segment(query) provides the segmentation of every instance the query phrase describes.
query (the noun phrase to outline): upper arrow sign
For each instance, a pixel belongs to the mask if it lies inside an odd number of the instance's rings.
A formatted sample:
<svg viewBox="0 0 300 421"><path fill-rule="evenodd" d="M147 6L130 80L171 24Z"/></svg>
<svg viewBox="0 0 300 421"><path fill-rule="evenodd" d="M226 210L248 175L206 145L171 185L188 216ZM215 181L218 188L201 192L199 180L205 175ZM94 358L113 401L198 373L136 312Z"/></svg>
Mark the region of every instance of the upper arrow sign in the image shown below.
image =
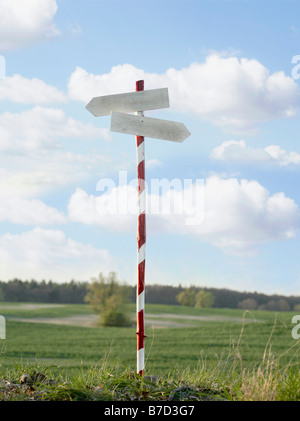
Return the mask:
<svg viewBox="0 0 300 421"><path fill-rule="evenodd" d="M111 114L114 111L126 113L164 108L169 108L169 103L168 88L161 88L163 89L158 89L119 94L105 96L95 97L86 105L86 109L91 112L95 116L102 116Z"/></svg>
<svg viewBox="0 0 300 421"><path fill-rule="evenodd" d="M116 112L112 112L111 121L111 131L141 136L178 142L182 142L191 134L183 123L159 119Z"/></svg>

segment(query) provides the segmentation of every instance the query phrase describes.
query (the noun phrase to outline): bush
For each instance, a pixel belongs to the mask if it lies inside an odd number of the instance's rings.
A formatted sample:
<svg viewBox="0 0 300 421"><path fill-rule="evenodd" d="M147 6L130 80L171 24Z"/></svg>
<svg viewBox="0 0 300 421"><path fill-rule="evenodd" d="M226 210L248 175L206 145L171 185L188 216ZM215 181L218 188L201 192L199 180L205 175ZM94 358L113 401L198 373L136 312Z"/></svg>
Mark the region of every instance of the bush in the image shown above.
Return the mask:
<svg viewBox="0 0 300 421"><path fill-rule="evenodd" d="M201 290L196 293L196 291L194 287L190 287L181 292L176 296L177 300L181 305L199 308L207 308L212 306L214 301L214 297L212 293L207 291Z"/></svg>
<svg viewBox="0 0 300 421"><path fill-rule="evenodd" d="M176 298L177 300L181 305L194 307L195 305L195 300L196 292L194 288L193 287L189 287L191 288L186 289L177 295Z"/></svg>
<svg viewBox="0 0 300 421"><path fill-rule="evenodd" d="M85 302L89 302L95 312L99 314L99 324L102 326L128 326L131 324L126 305L128 302L128 288L124 285L120 285L117 279L117 276L115 272L110 272L107 278L106 278L100 273L98 280L93 279L93 283L87 286L87 294L85 298Z"/></svg>
<svg viewBox="0 0 300 421"><path fill-rule="evenodd" d="M214 297L212 293L210 292L206 292L202 290L201 290L196 294L195 301L196 299L195 307L198 308L207 308L212 307L214 301Z"/></svg>

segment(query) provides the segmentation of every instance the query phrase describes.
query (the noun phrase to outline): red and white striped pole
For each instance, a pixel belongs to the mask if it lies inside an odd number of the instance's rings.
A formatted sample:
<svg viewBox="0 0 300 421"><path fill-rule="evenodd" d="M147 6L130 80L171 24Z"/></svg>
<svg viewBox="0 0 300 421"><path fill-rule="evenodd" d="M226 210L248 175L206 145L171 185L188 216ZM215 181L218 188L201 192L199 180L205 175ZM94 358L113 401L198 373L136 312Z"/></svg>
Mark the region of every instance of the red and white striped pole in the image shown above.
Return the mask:
<svg viewBox="0 0 300 421"><path fill-rule="evenodd" d="M145 144L143 136L136 136L137 154L137 175L138 183L137 181L138 203L138 223L137 234L138 256L137 283L137 363L137 373L142 376L144 375L144 355L145 329L144 324L145 282L145 257L146 235L146 217L145 219L146 205L145 178ZM136 81L136 91L144 91L144 80ZM143 111L139 111L138 114L144 116Z"/></svg>

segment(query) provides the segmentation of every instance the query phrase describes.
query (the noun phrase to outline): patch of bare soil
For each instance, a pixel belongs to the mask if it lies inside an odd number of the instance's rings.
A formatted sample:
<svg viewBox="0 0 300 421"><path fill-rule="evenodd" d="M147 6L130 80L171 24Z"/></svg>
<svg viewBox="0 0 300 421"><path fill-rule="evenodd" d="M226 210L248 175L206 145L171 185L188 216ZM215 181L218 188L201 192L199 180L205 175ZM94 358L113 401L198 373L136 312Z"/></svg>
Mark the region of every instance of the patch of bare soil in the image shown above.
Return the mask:
<svg viewBox="0 0 300 421"><path fill-rule="evenodd" d="M150 317L155 318L160 318L181 319L188 320L205 321L209 321L230 322L254 322L258 320L251 319L247 319L239 318L217 315L198 316L188 315L184 315L184 316L173 314L169 314L165 313L163 314L149 314Z"/></svg>
<svg viewBox="0 0 300 421"><path fill-rule="evenodd" d="M41 304L29 303L25 303L17 305L6 305L2 303L0 305L4 309L10 309L27 310L31 310L49 308L53 308L66 306L63 304Z"/></svg>
<svg viewBox="0 0 300 421"><path fill-rule="evenodd" d="M171 314L148 314L145 318L145 327L164 328L193 327L196 325L183 322L177 322L171 319L174 319L201 321L238 322L242 323L244 319L222 316L191 316L185 315L183 316ZM45 323L74 326L87 327L97 327L98 315L94 314L90 314L88 315L83 315L55 318L11 318L11 320L36 323ZM252 320L248 319L243 322L254 322L257 320Z"/></svg>
<svg viewBox="0 0 300 421"><path fill-rule="evenodd" d="M91 315L82 315L65 317L57 318L10 318L10 320L20 321L25 322L39 323L54 324L74 326L89 327L95 327L97 324L98 319L98 315L93 314Z"/></svg>
<svg viewBox="0 0 300 421"><path fill-rule="evenodd" d="M82 315L66 317L58 318L11 318L11 320L19 321L24 322L53 324L74 326L85 327L96 327L98 320L98 315L93 314L91 315ZM180 323L176 323L171 321L165 320L158 320L146 318L145 322L145 326L149 326L159 328L178 327L182 327L193 326L186 324ZM161 315L162 318L164 315Z"/></svg>

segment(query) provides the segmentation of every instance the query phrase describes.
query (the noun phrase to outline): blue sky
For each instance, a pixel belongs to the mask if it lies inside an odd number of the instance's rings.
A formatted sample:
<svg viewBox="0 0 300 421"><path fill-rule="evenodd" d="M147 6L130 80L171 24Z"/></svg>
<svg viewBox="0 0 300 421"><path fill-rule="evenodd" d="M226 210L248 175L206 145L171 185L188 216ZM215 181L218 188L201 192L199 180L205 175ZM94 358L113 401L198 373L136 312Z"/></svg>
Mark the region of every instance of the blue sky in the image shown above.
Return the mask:
<svg viewBox="0 0 300 421"><path fill-rule="evenodd" d="M146 178L148 185L155 179L179 180L183 185L176 194L161 193L160 199L164 204L170 197L176 205L186 200L184 180L203 180L203 222L192 226L186 224L186 214L147 215L146 284L192 285L290 295L300 295L299 227L300 205L299 183L300 167L299 124L300 89L300 46L299 3L295 1L278 1L84 0L0 0L0 54L5 60L5 77L0 80L0 198L0 280L13 278L62 281L91 279L101 272L116 271L121 279L133 285L136 281L136 215L131 212L124 215L103 213L100 208L111 195L97 190L97 182L106 178L114 182L118 193L129 195L135 201L134 186L118 186L120 171L126 171L128 183L136 178L136 153L134 136L109 132L110 117L95 117L84 108L92 97L134 91L136 80L145 79L145 89L169 88L170 108L144 113L153 117L183 122L192 134L184 143L178 143L146 138ZM147 201L155 199L153 191L149 191Z"/></svg>

